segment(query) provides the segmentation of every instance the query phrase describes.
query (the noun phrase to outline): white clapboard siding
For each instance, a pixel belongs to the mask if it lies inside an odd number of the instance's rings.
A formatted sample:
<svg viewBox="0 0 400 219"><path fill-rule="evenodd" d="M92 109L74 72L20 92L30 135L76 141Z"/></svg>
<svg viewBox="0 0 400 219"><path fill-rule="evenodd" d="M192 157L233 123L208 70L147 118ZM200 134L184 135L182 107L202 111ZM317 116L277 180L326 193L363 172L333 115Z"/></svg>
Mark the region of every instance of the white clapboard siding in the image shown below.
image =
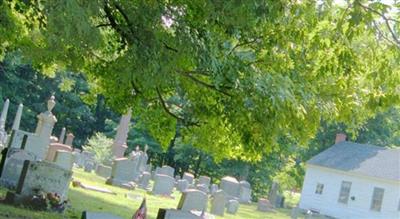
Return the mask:
<svg viewBox="0 0 400 219"><path fill-rule="evenodd" d="M400 219L399 203L400 201L400 181L382 179L355 174L351 172L347 172L308 164L303 186L299 207L303 209L312 209L320 211L320 213L338 218L349 219ZM380 212L370 210L374 186L385 189L382 205ZM338 202L338 199L342 181L348 181L352 182L349 198L347 205ZM323 193L319 194L314 193L318 182L324 184ZM356 200L350 200L353 195Z"/></svg>

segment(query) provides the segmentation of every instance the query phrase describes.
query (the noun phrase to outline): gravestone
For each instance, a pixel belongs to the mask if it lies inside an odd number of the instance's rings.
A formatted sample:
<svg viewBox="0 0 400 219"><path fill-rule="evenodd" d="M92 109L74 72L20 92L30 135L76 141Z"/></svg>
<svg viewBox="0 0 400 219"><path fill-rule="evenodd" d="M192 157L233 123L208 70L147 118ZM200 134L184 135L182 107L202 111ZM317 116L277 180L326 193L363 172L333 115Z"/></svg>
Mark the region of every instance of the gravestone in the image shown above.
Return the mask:
<svg viewBox="0 0 400 219"><path fill-rule="evenodd" d="M124 156L125 150L128 148L126 144L127 139L128 135L130 122L131 118L131 109L129 109L127 113L121 117L117 130L117 131L112 147L112 153L114 158L123 158Z"/></svg>
<svg viewBox="0 0 400 219"><path fill-rule="evenodd" d="M12 192L15 195L6 195L9 197L13 197L15 204L23 200L27 197L30 197L39 193L37 192L48 193L57 193L60 197L61 201L66 200L69 186L72 175L72 171L68 171L62 168L51 162L45 161L32 161L26 160L21 174L15 194Z"/></svg>
<svg viewBox="0 0 400 219"><path fill-rule="evenodd" d="M108 166L102 164L98 164L100 165L97 165L95 173L99 176L103 177L104 178L109 178L111 176L112 168Z"/></svg>
<svg viewBox="0 0 400 219"><path fill-rule="evenodd" d="M176 186L178 191L183 192L187 189L188 189L189 183L186 181L188 180L182 179L177 181L177 185Z"/></svg>
<svg viewBox="0 0 400 219"><path fill-rule="evenodd" d="M275 207L277 203L278 193L279 195L279 184L277 182L273 182L269 192L268 194L268 198L271 204Z"/></svg>
<svg viewBox="0 0 400 219"><path fill-rule="evenodd" d="M73 155L70 151L58 150L54 159L54 163L60 167L66 170L72 170L74 159Z"/></svg>
<svg viewBox="0 0 400 219"><path fill-rule="evenodd" d="M284 206L284 202L285 200L284 196L280 195L277 195L276 198L275 205L273 205L277 208L283 208Z"/></svg>
<svg viewBox="0 0 400 219"><path fill-rule="evenodd" d="M174 177L174 172L175 172L174 168L173 168L169 166L166 165L158 169L158 172L156 168L156 174L169 175L167 176Z"/></svg>
<svg viewBox="0 0 400 219"><path fill-rule="evenodd" d="M84 171L90 173L95 169L96 165L94 161L92 162L85 162L84 167Z"/></svg>
<svg viewBox="0 0 400 219"><path fill-rule="evenodd" d="M212 184L210 188L210 192L212 196L216 191L220 190L219 189L218 185L214 184Z"/></svg>
<svg viewBox="0 0 400 219"><path fill-rule="evenodd" d="M63 127L59 137L59 141L57 141L61 144L64 144L64 141L66 132L66 128L64 127Z"/></svg>
<svg viewBox="0 0 400 219"><path fill-rule="evenodd" d="M183 193L179 202L177 209L180 210L185 211L189 211L193 210L202 211L207 209L207 205L208 199L207 194L199 190L193 189L189 189L184 192Z"/></svg>
<svg viewBox="0 0 400 219"><path fill-rule="evenodd" d="M200 176L198 180L197 184L202 184L206 186L207 187L211 186L210 185L211 180L210 177L206 176Z"/></svg>
<svg viewBox="0 0 400 219"><path fill-rule="evenodd" d="M208 186L207 186L204 184L197 184L196 186L196 190L197 189L204 192L204 193L208 194L209 193L209 189Z"/></svg>
<svg viewBox="0 0 400 219"><path fill-rule="evenodd" d="M49 146L48 152L47 153L46 160L50 161L54 161L54 159L58 150L69 151L67 152L72 152L72 148L69 146L64 144L58 143L51 143Z"/></svg>
<svg viewBox="0 0 400 219"><path fill-rule="evenodd" d="M148 188L151 176L152 175L148 172L143 172L140 178L139 183L139 187L144 188L142 189L146 189Z"/></svg>
<svg viewBox="0 0 400 219"><path fill-rule="evenodd" d="M157 217L156 219L205 219L205 218L194 214L190 212L177 210L173 209L162 209L160 208L158 212Z"/></svg>
<svg viewBox="0 0 400 219"><path fill-rule="evenodd" d="M65 145L67 145L71 147L73 147L73 141L75 137L72 133L69 133L66 138L65 141Z"/></svg>
<svg viewBox="0 0 400 219"><path fill-rule="evenodd" d="M20 178L24 163L25 160L35 160L37 159L35 155L31 153L21 149L15 148L8 148L8 150L5 158L5 162L1 173L0 174L0 183L1 185L10 189L15 189Z"/></svg>
<svg viewBox="0 0 400 219"><path fill-rule="evenodd" d="M246 181L240 181L240 187L239 202L242 203L250 203L251 201L251 184Z"/></svg>
<svg viewBox="0 0 400 219"><path fill-rule="evenodd" d="M20 124L21 119L23 110L23 105L24 104L20 103L17 110L16 115L15 115L12 127L12 130L19 130Z"/></svg>
<svg viewBox="0 0 400 219"><path fill-rule="evenodd" d="M272 211L273 207L273 206L268 199L265 199L261 198L258 200L257 209L259 211L265 212Z"/></svg>
<svg viewBox="0 0 400 219"><path fill-rule="evenodd" d="M174 187L174 185L175 179L170 176L161 174L157 174L155 177L155 181L153 186L152 193L156 195L165 195L170 196Z"/></svg>
<svg viewBox="0 0 400 219"><path fill-rule="evenodd" d="M0 117L0 149L1 149L6 146L7 140L7 133L5 129L5 125L8 111L9 105L9 100L7 99L4 103L2 111Z"/></svg>
<svg viewBox="0 0 400 219"><path fill-rule="evenodd" d="M240 183L233 177L227 176L223 178L222 177L220 184L220 189L225 190L223 191L227 194L227 198L230 199L237 198L239 197L240 187Z"/></svg>
<svg viewBox="0 0 400 219"><path fill-rule="evenodd" d="M225 194L223 190L217 190L214 194L211 203L211 210L210 212L215 215L222 216L224 216L225 209L226 203L226 199Z"/></svg>
<svg viewBox="0 0 400 219"><path fill-rule="evenodd" d="M190 184L193 184L194 176L193 174L185 172L182 177L182 179L188 180L186 181Z"/></svg>
<svg viewBox="0 0 400 219"><path fill-rule="evenodd" d="M232 199L228 201L227 208L227 213L232 214L236 214L239 208L239 203L236 199Z"/></svg>
<svg viewBox="0 0 400 219"><path fill-rule="evenodd" d="M74 157L74 163L75 163L77 167L82 168L84 165L83 154L82 156L81 152L74 149L74 151L72 153Z"/></svg>
<svg viewBox="0 0 400 219"><path fill-rule="evenodd" d="M82 214L81 219L122 219L121 217L114 215L110 213L102 212L96 212L84 211Z"/></svg>

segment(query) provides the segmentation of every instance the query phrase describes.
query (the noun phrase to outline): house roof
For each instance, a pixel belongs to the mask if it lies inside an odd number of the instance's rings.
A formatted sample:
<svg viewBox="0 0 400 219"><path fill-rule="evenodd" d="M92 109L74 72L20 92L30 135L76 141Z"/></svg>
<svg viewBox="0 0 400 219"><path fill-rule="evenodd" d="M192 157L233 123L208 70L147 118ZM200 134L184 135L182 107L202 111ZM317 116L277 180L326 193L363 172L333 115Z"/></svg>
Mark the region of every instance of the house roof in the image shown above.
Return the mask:
<svg viewBox="0 0 400 219"><path fill-rule="evenodd" d="M336 144L310 159L306 164L310 164L339 170L347 172L351 172L368 176L399 181L400 179L400 148L395 149L375 146L374 145L353 143L353 142L344 141Z"/></svg>

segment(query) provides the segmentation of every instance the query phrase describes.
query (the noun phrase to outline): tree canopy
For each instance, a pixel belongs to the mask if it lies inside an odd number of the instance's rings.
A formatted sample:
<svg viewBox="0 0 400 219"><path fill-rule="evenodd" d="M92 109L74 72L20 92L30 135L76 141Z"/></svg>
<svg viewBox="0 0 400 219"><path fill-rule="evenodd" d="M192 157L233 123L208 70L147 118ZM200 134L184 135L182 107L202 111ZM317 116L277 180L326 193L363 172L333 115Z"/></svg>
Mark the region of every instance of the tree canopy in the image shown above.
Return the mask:
<svg viewBox="0 0 400 219"><path fill-rule="evenodd" d="M378 2L354 0L341 7L332 1L247 0L232 1L210 0L179 0L159 1L137 0L86 0L22 1L0 1L0 55L8 51L19 50L32 65L50 75L58 68L84 73L89 80L93 98L98 94L104 95L108 104L121 113L132 106L135 115L140 116L140 123L166 148L175 133L176 123L185 124L182 132L183 140L207 151L216 158L233 157L256 160L265 154L279 149L278 143L282 138L303 145L316 134L321 120L343 122L352 132L377 112L400 103L399 30L399 4L388 5Z"/></svg>

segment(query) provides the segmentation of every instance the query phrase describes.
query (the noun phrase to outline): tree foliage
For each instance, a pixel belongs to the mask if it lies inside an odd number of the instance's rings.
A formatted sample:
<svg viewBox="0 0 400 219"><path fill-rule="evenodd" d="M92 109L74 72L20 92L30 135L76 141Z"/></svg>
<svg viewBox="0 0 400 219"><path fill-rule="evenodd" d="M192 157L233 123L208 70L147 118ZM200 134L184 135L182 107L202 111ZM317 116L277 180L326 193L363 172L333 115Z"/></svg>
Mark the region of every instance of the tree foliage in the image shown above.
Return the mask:
<svg viewBox="0 0 400 219"><path fill-rule="evenodd" d="M102 133L96 133L90 138L89 138L87 143L83 148L84 150L92 153L95 155L94 158L97 163L101 164L110 163L112 156L111 148L113 141L112 139L108 138Z"/></svg>
<svg viewBox="0 0 400 219"><path fill-rule="evenodd" d="M399 86L400 82L398 23L399 15L389 13L399 5L388 6L382 3L355 0L342 7L328 1L247 0L243 1L196 0L192 1L175 0L167 1L128 0L92 0L16 1L10 0L0 2L0 34L1 51L17 49L36 67L49 74L56 69L66 69L78 72L84 72L90 81L93 94L103 94L110 105L121 112L131 107L149 132L166 148L174 135L177 121L186 125L182 133L184 141L211 153L217 160L226 157L260 160L263 153L272 153L279 145L279 140L283 138L304 144L316 134L321 120L344 122L354 131L376 112L398 103L400 94ZM181 104L174 104L173 98L179 94L182 99ZM15 27L14 31L5 31L10 27Z"/></svg>

